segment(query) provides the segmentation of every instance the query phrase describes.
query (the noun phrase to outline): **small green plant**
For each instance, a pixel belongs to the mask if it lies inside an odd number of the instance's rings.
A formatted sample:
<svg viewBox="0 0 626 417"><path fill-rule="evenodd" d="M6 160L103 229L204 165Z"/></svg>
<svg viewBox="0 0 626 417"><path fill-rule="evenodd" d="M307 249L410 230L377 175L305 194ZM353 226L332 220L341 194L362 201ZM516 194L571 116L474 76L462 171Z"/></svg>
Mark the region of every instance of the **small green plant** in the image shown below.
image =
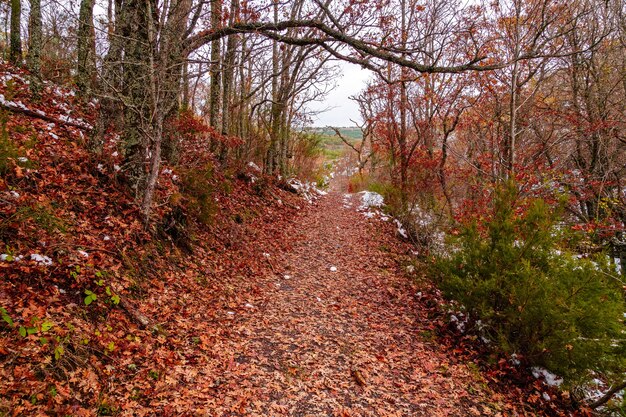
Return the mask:
<svg viewBox="0 0 626 417"><path fill-rule="evenodd" d="M80 272L81 274L81 269L80 265L76 265L70 272L70 277L77 281L79 280Z"/></svg>
<svg viewBox="0 0 626 417"><path fill-rule="evenodd" d="M84 299L84 301L85 305L89 306L91 303L97 300L97 294L96 294L90 290L85 290L85 294L86 296Z"/></svg>
<svg viewBox="0 0 626 417"><path fill-rule="evenodd" d="M14 327L14 323L12 319L5 308L1 307L0 308L0 316L5 323L7 323L8 326L12 328Z"/></svg>
<svg viewBox="0 0 626 417"><path fill-rule="evenodd" d="M448 257L440 258L436 264L441 288L447 296L461 303L475 319L481 319L483 337L495 342L505 352L523 354L533 364L546 367L574 383L581 381L592 371L601 374L616 372L626 366L626 344L623 319L625 305L619 282L613 277L605 256L599 256L595 259L581 259L564 250L558 250L561 238L554 227L559 212L540 200L530 201L524 213L519 214L515 185L509 185L497 191L491 220L487 222L482 230L475 223L467 226L453 243L456 250Z"/></svg>
<svg viewBox="0 0 626 417"><path fill-rule="evenodd" d="M103 271L96 271L95 275L97 279L93 282L100 288L98 291L101 295L103 291L106 296L105 302L109 304L118 305L121 300L119 296L113 292L110 286L106 285L104 278L105 274ZM96 292L86 289L84 293L85 295L84 302L86 306L88 306L98 299L98 295Z"/></svg>
<svg viewBox="0 0 626 417"><path fill-rule="evenodd" d="M48 332L54 326L52 322L45 320L41 321L38 317L33 317L30 322L30 325L25 326L21 326L18 328L18 332L22 337L26 337L35 334L44 334ZM39 339L43 344L47 344L47 338L43 337Z"/></svg>

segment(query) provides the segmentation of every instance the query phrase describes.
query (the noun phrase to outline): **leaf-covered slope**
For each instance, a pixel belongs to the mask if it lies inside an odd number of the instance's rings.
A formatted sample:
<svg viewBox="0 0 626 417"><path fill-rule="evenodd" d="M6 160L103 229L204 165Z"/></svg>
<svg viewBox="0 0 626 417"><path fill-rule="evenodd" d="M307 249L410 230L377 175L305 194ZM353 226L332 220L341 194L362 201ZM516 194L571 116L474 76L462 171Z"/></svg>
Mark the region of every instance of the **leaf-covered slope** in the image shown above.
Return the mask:
<svg viewBox="0 0 626 417"><path fill-rule="evenodd" d="M2 135L0 142L0 255L0 305L3 309L0 330L0 411L16 415L56 414L84 415L105 414L113 411L151 409L154 391L166 380L168 369L197 367L208 374L220 363L218 347L208 353L198 347L209 335L222 332L220 323L229 319L224 309L241 310L263 292L256 278L271 267L261 253L272 252L289 244L284 238L307 203L273 185L215 173L210 184L214 204L208 226L194 221L192 216L180 214L181 180L174 170L164 168L158 189L159 202L153 234L144 230L137 206L119 176L120 157L115 135L108 135L103 154L97 160L85 150L86 132L63 121L92 122L93 104L80 106L72 92L48 84L40 101L30 99L26 76L4 65L0 70L0 92L8 103L54 117L59 123L0 108Z"/></svg>

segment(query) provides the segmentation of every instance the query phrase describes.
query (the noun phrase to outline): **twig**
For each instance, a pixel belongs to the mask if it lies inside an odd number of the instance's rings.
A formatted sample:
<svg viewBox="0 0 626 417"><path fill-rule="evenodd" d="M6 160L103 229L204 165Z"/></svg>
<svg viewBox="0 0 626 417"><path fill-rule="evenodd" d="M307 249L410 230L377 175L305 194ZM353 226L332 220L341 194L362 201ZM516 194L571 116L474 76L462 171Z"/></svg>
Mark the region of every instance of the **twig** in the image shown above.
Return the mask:
<svg viewBox="0 0 626 417"><path fill-rule="evenodd" d="M601 397L595 401L589 404L590 409L595 409L601 406L609 401L615 394L624 389L626 389L626 379L620 383L614 386Z"/></svg>

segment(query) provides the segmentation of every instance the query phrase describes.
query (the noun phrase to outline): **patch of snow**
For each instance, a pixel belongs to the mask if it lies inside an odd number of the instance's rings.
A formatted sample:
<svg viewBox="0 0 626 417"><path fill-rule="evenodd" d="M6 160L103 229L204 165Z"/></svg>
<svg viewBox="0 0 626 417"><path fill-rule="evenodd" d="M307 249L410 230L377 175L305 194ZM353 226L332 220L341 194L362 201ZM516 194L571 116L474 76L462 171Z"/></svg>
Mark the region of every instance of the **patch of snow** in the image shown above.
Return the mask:
<svg viewBox="0 0 626 417"><path fill-rule="evenodd" d="M295 178L290 178L287 182L296 192L297 194L301 196L311 204L322 196L326 195L327 193L317 187L315 183L309 182L303 182Z"/></svg>
<svg viewBox="0 0 626 417"><path fill-rule="evenodd" d="M291 279L291 276L289 275L284 275L283 278L286 279Z"/></svg>
<svg viewBox="0 0 626 417"><path fill-rule="evenodd" d="M235 312L231 311L227 311L227 313L226 314L231 316L235 314Z"/></svg>
<svg viewBox="0 0 626 417"><path fill-rule="evenodd" d="M551 401L551 397L545 392L544 393L543 391L542 396L545 401Z"/></svg>
<svg viewBox="0 0 626 417"><path fill-rule="evenodd" d="M316 298L318 302L322 302L322 299L320 297L316 297Z"/></svg>
<svg viewBox="0 0 626 417"><path fill-rule="evenodd" d="M247 308L253 308L255 307L251 304L250 303L246 303L245 306Z"/></svg>
<svg viewBox="0 0 626 417"><path fill-rule="evenodd" d="M458 313L458 318L456 314L451 314L450 319L450 323L455 323L458 331L465 334L467 319L466 317L465 319L463 313Z"/></svg>
<svg viewBox="0 0 626 417"><path fill-rule="evenodd" d="M270 258L270 254L269 253L265 253L265 251L262 255L266 258Z"/></svg>
<svg viewBox="0 0 626 417"><path fill-rule="evenodd" d="M11 191L10 192L11 197L15 198L13 199L18 199L20 196L21 195L17 192L13 190Z"/></svg>
<svg viewBox="0 0 626 417"><path fill-rule="evenodd" d="M360 197L361 203L358 209L365 210L374 207L379 208L383 206L384 202L384 197L376 192L367 191L363 191L358 193Z"/></svg>
<svg viewBox="0 0 626 417"><path fill-rule="evenodd" d="M331 266L330 269L331 272L337 272L337 270L338 270L336 266Z"/></svg>
<svg viewBox="0 0 626 417"><path fill-rule="evenodd" d="M78 252L82 257L87 258L89 257L89 255L86 251L78 250Z"/></svg>
<svg viewBox="0 0 626 417"><path fill-rule="evenodd" d="M74 124L88 129L92 129L92 126L87 123L81 119L79 118L73 118L69 116L63 115L59 115L59 119L65 122ZM68 111L69 113L69 110L65 110Z"/></svg>
<svg viewBox="0 0 626 417"><path fill-rule="evenodd" d="M111 237L107 235L106 234L103 238L104 241L110 241L111 239Z"/></svg>
<svg viewBox="0 0 626 417"><path fill-rule="evenodd" d="M398 219L394 219L394 223L396 224L398 234L400 234L403 238L408 239L408 234L406 230L404 228L402 224Z"/></svg>
<svg viewBox="0 0 626 417"><path fill-rule="evenodd" d="M261 168L253 162L251 160L247 165L248 167L254 171L258 172L258 173L262 172Z"/></svg>
<svg viewBox="0 0 626 417"><path fill-rule="evenodd" d="M34 253L30 255L30 259L35 262L42 265L48 266L52 265L52 259L46 256Z"/></svg>
<svg viewBox="0 0 626 417"><path fill-rule="evenodd" d="M121 167L120 166L116 164L115 166L114 164L114 171L117 172L121 170Z"/></svg>
<svg viewBox="0 0 626 417"><path fill-rule="evenodd" d="M25 157L19 157L17 158L19 162L25 163L29 161L29 159Z"/></svg>
<svg viewBox="0 0 626 417"><path fill-rule="evenodd" d="M548 386L559 386L563 383L563 379L554 374L548 370L544 368L540 367L531 367L531 371L534 377L538 379L543 377L545 381Z"/></svg>

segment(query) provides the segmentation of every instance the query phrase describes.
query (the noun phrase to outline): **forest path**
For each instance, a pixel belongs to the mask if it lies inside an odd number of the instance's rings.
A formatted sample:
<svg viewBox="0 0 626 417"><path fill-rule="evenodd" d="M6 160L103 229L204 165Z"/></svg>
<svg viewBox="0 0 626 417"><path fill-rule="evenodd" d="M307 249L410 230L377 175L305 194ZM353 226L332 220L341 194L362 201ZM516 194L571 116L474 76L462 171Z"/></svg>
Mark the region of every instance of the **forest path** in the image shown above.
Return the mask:
<svg viewBox="0 0 626 417"><path fill-rule="evenodd" d="M270 257L275 274L270 280L264 303L247 316L234 318L229 349L235 352L216 392L221 399L213 415L285 416L440 416L499 415L503 405L493 403L493 393L487 393L479 373L458 362L428 337L426 318L415 298L417 289L398 268L393 249L398 243L389 225L379 220L369 220L357 211L358 195L345 195L335 190L318 201L316 206L300 219L299 234L291 251Z"/></svg>

